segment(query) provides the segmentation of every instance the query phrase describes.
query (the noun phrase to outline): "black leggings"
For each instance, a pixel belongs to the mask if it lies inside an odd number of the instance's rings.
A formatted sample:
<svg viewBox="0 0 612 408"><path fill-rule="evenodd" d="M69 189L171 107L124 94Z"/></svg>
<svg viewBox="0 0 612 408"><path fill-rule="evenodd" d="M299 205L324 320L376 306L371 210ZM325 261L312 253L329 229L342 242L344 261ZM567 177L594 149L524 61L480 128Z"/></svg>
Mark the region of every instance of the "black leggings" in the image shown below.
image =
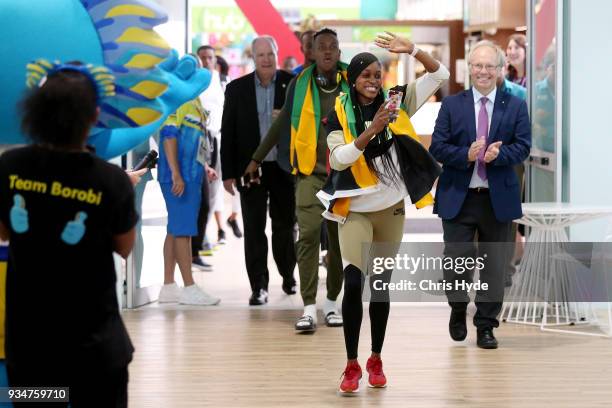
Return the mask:
<svg viewBox="0 0 612 408"><path fill-rule="evenodd" d="M203 242L206 232L208 217L210 209L209 196L210 198L209 184L206 173L205 171L201 187L201 202L198 214L198 235L193 237L191 241L192 251L192 257L195 258L199 256L199 251L203 249Z"/></svg>
<svg viewBox="0 0 612 408"><path fill-rule="evenodd" d="M358 347L360 331L363 313L362 296L365 280L364 276L360 269L350 263L344 270L344 295L342 303L342 313L344 322L343 326L346 350L348 359L356 359L358 355ZM372 289L372 300L369 305L369 313L370 317L372 345L371 350L375 353L380 353L383 345L389 313L390 307L388 292L382 293L379 290L375 296ZM379 275L373 275L370 279L370 290L375 280L381 280L385 282L390 282L391 271L386 271Z"/></svg>

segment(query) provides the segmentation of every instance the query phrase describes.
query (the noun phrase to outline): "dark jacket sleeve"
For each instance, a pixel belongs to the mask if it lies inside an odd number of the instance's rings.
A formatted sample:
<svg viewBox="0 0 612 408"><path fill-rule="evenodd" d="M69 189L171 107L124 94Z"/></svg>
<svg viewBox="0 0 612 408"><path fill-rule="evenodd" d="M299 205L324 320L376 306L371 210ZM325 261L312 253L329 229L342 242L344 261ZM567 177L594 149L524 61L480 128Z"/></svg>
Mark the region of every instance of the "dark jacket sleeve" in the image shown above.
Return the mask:
<svg viewBox="0 0 612 408"><path fill-rule="evenodd" d="M467 169L471 164L468 160L468 156L469 146L460 146L453 144L451 138L452 134L451 123L451 112L449 106L449 98L443 100L435 125L434 131L432 135L432 142L429 151L437 161L447 166L451 166L461 169Z"/></svg>
<svg viewBox="0 0 612 408"><path fill-rule="evenodd" d="M224 105L222 117L221 132L221 145L220 154L221 158L222 178L224 180L239 178L239 173L235 167L237 153L236 149L237 145L237 116L238 108L237 104L238 100L237 98L238 94L235 91L236 84L229 83L226 88Z"/></svg>
<svg viewBox="0 0 612 408"><path fill-rule="evenodd" d="M496 166L512 166L521 163L526 160L529 154L531 146L531 126L528 114L527 106L525 101L521 101L519 107L517 122L513 139L510 144L501 144L498 157L491 163Z"/></svg>
<svg viewBox="0 0 612 408"><path fill-rule="evenodd" d="M287 104L285 104L277 117L272 124L265 137L262 141L253 155L253 159L259 162L262 162L271 150L279 143L282 134L286 134L289 129L290 132L290 109L287 109Z"/></svg>

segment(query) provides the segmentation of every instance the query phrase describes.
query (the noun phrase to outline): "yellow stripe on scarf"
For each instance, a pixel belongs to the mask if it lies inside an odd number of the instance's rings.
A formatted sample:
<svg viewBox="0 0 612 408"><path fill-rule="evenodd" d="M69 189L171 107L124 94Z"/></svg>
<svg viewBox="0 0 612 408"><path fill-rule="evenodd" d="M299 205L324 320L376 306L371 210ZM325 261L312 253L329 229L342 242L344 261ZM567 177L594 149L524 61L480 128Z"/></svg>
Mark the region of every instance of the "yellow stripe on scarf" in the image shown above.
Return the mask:
<svg viewBox="0 0 612 408"><path fill-rule="evenodd" d="M360 155L358 159L350 168L356 183L362 188L373 186L377 184L378 182L377 178L367 165L364 155ZM343 130L344 139L346 144L352 143L358 135L351 134L350 126L348 125L348 121L341 98L337 97L335 102L336 106L335 107L340 124Z"/></svg>
<svg viewBox="0 0 612 408"><path fill-rule="evenodd" d="M295 169L296 167L294 163L296 152L299 159L297 164L299 172L305 175L310 175L314 169L317 161L317 141L312 138L316 138L318 125L315 120L315 114L313 102L312 86L309 86L306 91L299 122L298 129L295 129L292 125L291 132L290 159L291 166Z"/></svg>
<svg viewBox="0 0 612 408"><path fill-rule="evenodd" d="M417 209L420 209L430 205L434 205L434 198L432 194L431 193L427 193L426 195L414 204Z"/></svg>
<svg viewBox="0 0 612 408"><path fill-rule="evenodd" d="M351 199L347 197L345 198L340 198L336 200L331 210L332 213L340 216L344 218L345 220L348 215L350 207L350 203Z"/></svg>
<svg viewBox="0 0 612 408"><path fill-rule="evenodd" d="M418 142L421 143L420 139L416 133L407 113L403 109L399 111L399 115L395 122L389 124L389 127L394 134L400 135L404 134L409 136Z"/></svg>

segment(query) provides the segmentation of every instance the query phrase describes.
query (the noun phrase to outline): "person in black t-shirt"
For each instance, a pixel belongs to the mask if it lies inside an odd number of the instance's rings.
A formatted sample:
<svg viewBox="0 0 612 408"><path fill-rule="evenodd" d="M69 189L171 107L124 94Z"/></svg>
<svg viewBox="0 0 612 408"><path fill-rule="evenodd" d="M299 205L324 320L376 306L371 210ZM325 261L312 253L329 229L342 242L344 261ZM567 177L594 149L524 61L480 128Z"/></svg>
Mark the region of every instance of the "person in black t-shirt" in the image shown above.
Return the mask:
<svg viewBox="0 0 612 408"><path fill-rule="evenodd" d="M69 387L70 407L127 407L128 366L134 350L119 313L113 251L126 258L132 249L135 235L134 230L138 217L134 207L134 191L129 178L123 170L93 155L85 146L90 127L97 122L100 101L113 91L112 77L101 69L74 63L61 65L38 60L34 71L45 72L44 76L29 75L27 84L34 88L22 102L22 128L33 141L32 145L7 151L0 158L0 238L10 241L6 297L6 361L10 387L45 386Z"/></svg>

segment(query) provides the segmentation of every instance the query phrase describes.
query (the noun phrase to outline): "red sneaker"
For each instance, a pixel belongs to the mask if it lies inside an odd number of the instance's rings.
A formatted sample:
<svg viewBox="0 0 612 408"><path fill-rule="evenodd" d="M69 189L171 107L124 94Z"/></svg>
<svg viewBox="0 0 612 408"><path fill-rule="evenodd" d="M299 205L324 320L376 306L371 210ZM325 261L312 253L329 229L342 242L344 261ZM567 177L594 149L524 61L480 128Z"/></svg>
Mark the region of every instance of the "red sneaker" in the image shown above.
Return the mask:
<svg viewBox="0 0 612 408"><path fill-rule="evenodd" d="M368 386L374 388L382 388L386 387L387 380L383 372L382 365L382 360L378 357L370 357L367 362L366 369L369 374L368 382Z"/></svg>
<svg viewBox="0 0 612 408"><path fill-rule="evenodd" d="M344 373L343 374L343 379L339 391L342 394L354 394L358 393L359 389L359 383L362 376L362 370L357 361L347 363Z"/></svg>

